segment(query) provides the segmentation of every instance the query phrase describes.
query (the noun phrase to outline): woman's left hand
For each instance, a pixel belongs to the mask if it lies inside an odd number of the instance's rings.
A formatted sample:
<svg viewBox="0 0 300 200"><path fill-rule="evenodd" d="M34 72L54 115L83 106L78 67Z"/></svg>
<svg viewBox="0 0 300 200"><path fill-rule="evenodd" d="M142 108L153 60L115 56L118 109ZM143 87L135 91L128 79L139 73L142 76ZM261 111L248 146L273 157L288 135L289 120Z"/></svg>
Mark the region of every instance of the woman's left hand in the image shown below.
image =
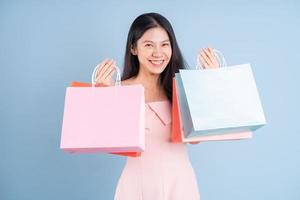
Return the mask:
<svg viewBox="0 0 300 200"><path fill-rule="evenodd" d="M199 55L200 53L199 59L200 59L199 61L204 68L204 69L208 69L219 68L220 66L220 62L219 64L218 60L213 51L213 48L209 47L210 48L204 48L200 50Z"/></svg>

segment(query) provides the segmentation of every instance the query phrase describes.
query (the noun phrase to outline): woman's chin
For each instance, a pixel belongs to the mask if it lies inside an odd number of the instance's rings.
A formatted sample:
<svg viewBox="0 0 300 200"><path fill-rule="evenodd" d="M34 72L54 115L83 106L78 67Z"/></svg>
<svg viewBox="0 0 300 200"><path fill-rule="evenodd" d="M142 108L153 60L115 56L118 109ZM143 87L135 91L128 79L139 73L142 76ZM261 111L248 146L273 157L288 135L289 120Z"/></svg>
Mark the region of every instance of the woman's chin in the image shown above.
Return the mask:
<svg viewBox="0 0 300 200"><path fill-rule="evenodd" d="M164 71L165 67L163 66L161 67L154 67L156 68L152 67L148 70L150 71L149 72L154 75L158 75L162 73Z"/></svg>
<svg viewBox="0 0 300 200"><path fill-rule="evenodd" d="M164 70L166 67L165 65L151 65L147 67L149 68L148 69L151 73L156 74L161 74Z"/></svg>

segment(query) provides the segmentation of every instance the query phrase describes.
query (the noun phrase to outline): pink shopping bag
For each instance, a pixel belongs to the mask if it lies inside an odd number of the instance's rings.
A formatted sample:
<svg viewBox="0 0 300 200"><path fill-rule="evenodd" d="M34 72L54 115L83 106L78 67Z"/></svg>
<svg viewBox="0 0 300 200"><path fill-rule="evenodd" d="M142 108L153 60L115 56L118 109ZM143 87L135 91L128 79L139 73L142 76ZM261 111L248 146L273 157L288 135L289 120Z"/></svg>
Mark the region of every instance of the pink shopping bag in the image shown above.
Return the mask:
<svg viewBox="0 0 300 200"><path fill-rule="evenodd" d="M134 157L138 157L141 156L141 152L131 152L127 151L129 152L115 152L110 154L114 154L122 156ZM70 86L73 87L92 87L92 84L88 83L80 82L77 82L75 81L71 83Z"/></svg>
<svg viewBox="0 0 300 200"><path fill-rule="evenodd" d="M117 85L108 87L68 87L66 91L65 101L60 148L68 152L85 153L90 153L103 152L107 153L138 152L142 152L145 147L145 130L144 125L145 121L144 100L144 89L142 85L129 85L125 86Z"/></svg>

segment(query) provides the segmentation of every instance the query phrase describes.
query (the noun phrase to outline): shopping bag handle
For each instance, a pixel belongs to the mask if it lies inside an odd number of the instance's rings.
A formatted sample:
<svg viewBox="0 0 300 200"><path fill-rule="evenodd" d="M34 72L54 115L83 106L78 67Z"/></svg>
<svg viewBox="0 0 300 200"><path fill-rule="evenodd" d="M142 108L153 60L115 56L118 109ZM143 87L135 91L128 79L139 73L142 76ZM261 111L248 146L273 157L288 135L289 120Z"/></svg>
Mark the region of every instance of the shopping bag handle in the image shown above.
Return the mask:
<svg viewBox="0 0 300 200"><path fill-rule="evenodd" d="M115 66L115 67L117 74L116 80L115 82L115 86L121 86L121 78L120 71L119 67ZM100 64L96 66L93 71L92 76L92 86L94 87L96 84L96 80L95 82L96 77L95 77L97 73L100 68Z"/></svg>
<svg viewBox="0 0 300 200"><path fill-rule="evenodd" d="M217 58L217 59L219 62L220 63L220 67L226 67L227 65L225 58L222 52L216 49L213 49L213 52ZM198 54L196 64L196 69L206 69L201 64L199 60L200 60L200 54Z"/></svg>

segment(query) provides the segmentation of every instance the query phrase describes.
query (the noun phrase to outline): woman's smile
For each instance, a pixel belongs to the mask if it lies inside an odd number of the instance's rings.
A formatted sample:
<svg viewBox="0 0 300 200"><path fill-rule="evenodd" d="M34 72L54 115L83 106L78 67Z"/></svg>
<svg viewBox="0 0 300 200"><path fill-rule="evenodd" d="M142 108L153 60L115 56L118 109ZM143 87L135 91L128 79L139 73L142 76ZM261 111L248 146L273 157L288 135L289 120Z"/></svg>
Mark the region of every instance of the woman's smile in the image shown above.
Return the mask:
<svg viewBox="0 0 300 200"><path fill-rule="evenodd" d="M164 60L149 60L152 65L158 67L162 66L162 65L164 62Z"/></svg>

